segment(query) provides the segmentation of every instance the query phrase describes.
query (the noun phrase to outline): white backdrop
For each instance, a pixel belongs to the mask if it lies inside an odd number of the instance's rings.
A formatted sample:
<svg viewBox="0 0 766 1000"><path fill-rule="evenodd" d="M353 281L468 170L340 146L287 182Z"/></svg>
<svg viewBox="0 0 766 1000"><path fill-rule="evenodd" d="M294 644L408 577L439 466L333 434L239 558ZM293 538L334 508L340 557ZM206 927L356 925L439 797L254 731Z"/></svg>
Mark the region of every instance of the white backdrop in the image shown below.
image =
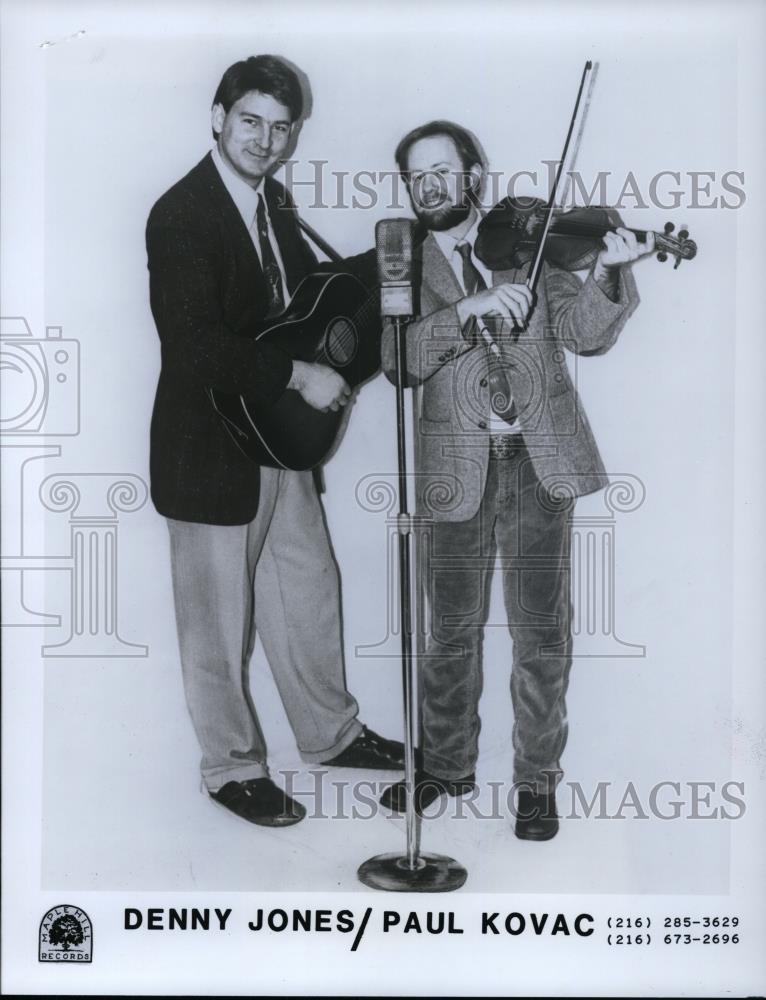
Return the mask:
<svg viewBox="0 0 766 1000"><path fill-rule="evenodd" d="M506 5L428 7L421 18L403 8L313 7L234 4L181 17L167 5L167 19L148 6L135 18L57 22L60 42L34 54L45 81L44 106L33 126L45 144L33 169L43 195L44 305L5 298L3 314L28 315L36 333L53 323L81 344L81 430L43 472L131 473L148 480L148 432L160 351L148 305L144 226L151 204L204 155L210 145L209 106L221 73L232 61L261 51L284 55L312 81L313 111L299 138L295 176L307 180L310 160L327 160L327 171L392 170L395 143L410 127L437 116L464 123L480 138L494 171L540 170L559 154L583 62L599 59L600 72L578 166L589 188L598 171L610 171L609 194L616 199L630 170L642 189L663 169L681 172L681 206L674 211L624 202L623 218L638 229L687 224L701 251L679 270L645 259L635 269L642 303L610 354L571 364L609 473L639 477L647 492L643 505L616 518L616 631L623 641L646 646L643 658L576 658L570 688L570 739L564 760L565 776L592 791L603 780L621 792L630 780L644 798L655 783L740 780L742 760L731 753L743 720L732 711L735 373L735 298L742 279L736 249L740 210L694 206L691 172L745 169L737 122L746 113L737 86L737 38L725 19L694 22L648 6L640 11L548 7L544 16ZM149 504L119 522L119 629L123 640L148 645L146 658L44 659L42 885L46 890L355 889L354 869L370 852L398 847L402 831L394 824L306 822L277 843L246 830L231 832L196 791L198 750L184 706L177 652L165 524ZM433 846L469 860L472 891L712 894L729 890L731 824L719 821L568 823L546 856L519 851L507 821L478 829L444 819L427 829ZM393 388L381 377L361 391L343 444L327 467L325 506L343 583L347 676L365 722L389 736L402 733L400 675L396 660L357 655L386 632L386 530L382 516L362 509L353 497L362 476L395 471ZM486 651L479 780L510 780L510 648L498 586L494 588ZM371 247L376 219L402 212L313 208L309 188L293 189L303 216L345 254ZM253 689L275 764L301 769L289 730L259 647L253 666ZM66 635L68 591L65 574L47 574L29 598L62 615ZM46 517L45 551L67 548L66 516ZM578 515L604 513L601 495L580 501ZM50 635L24 633L34 655ZM702 203L723 192L715 179ZM759 179L746 171L746 196Z"/></svg>

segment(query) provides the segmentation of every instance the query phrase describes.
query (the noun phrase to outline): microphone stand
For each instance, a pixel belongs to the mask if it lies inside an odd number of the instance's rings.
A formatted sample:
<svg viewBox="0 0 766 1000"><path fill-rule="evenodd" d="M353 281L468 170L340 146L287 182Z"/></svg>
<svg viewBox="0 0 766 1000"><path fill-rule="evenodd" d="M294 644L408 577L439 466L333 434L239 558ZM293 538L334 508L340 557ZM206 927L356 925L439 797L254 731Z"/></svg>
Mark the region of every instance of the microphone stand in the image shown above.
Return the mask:
<svg viewBox="0 0 766 1000"><path fill-rule="evenodd" d="M394 316L395 348L399 512L397 520L404 727L406 805L406 852L382 854L368 859L358 869L358 879L368 887L388 891L417 892L441 892L454 890L463 885L467 877L467 870L453 859L446 856L419 853L419 823L415 808L416 768L415 763L415 749L417 722L416 687L416 661L413 655L413 628L412 597L413 586L411 538L413 531L413 521L408 507L405 408L404 400L405 334L406 324L401 316Z"/></svg>

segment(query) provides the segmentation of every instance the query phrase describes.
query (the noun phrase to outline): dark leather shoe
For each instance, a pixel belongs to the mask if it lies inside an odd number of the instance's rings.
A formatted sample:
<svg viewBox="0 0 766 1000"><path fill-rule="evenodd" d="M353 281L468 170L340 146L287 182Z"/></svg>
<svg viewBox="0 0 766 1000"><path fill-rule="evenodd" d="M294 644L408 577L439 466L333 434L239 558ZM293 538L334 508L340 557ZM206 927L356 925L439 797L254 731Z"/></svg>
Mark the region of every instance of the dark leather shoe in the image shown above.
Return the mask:
<svg viewBox="0 0 766 1000"><path fill-rule="evenodd" d="M257 825L272 827L288 826L297 823L305 817L306 811L302 805L291 798L268 778L258 778L240 782L230 781L219 790L210 794L212 799L241 818Z"/></svg>
<svg viewBox="0 0 766 1000"><path fill-rule="evenodd" d="M467 794L476 788L475 775L471 774L463 778L456 780L442 779L434 776L423 770L417 770L415 778L415 810L418 815L422 815L426 808L433 802L445 794L455 797ZM382 806L396 813L403 813L406 809L407 790L405 781L400 781L384 790L380 800Z"/></svg>
<svg viewBox="0 0 766 1000"><path fill-rule="evenodd" d="M519 789L516 812L515 836L520 839L534 841L546 841L552 839L557 833L559 829L559 822L557 816L555 794L537 794L525 789Z"/></svg>
<svg viewBox="0 0 766 1000"><path fill-rule="evenodd" d="M385 739L364 725L362 732L353 742L334 758L323 762L324 766L374 769L379 770L404 770L404 747L401 742Z"/></svg>

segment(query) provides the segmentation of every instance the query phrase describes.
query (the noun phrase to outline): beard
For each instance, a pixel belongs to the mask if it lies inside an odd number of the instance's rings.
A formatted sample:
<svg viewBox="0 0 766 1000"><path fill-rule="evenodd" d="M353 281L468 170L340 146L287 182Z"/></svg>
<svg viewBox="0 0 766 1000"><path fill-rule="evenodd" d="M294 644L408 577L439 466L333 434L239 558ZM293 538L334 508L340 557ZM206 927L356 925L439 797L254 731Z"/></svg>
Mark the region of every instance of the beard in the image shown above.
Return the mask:
<svg viewBox="0 0 766 1000"><path fill-rule="evenodd" d="M452 205L431 209L427 209L421 206L413 207L418 220L429 230L439 232L451 229L466 220L470 212L470 204L466 198L461 205Z"/></svg>

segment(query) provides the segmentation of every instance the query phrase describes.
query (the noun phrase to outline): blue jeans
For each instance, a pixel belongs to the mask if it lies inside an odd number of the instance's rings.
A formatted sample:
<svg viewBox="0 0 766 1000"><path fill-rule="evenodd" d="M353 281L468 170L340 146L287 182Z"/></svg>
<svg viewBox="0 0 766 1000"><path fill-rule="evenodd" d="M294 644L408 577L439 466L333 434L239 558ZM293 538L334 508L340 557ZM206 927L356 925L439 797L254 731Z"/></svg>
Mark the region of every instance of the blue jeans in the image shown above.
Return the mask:
<svg viewBox="0 0 766 1000"><path fill-rule="evenodd" d="M478 709L483 680L482 656L483 634L487 619L492 571L498 551L508 625L514 645L510 687L513 712L514 782L536 784L540 791L550 790L561 777L560 758L567 738L566 693L571 662L570 548L571 534L570 511L542 493L523 442L511 458L490 459L485 490L478 512L471 520L457 523L437 522L431 526L431 554L425 569L425 584L431 611L431 634L419 672L425 770L441 778L456 779L476 771L480 722Z"/></svg>

